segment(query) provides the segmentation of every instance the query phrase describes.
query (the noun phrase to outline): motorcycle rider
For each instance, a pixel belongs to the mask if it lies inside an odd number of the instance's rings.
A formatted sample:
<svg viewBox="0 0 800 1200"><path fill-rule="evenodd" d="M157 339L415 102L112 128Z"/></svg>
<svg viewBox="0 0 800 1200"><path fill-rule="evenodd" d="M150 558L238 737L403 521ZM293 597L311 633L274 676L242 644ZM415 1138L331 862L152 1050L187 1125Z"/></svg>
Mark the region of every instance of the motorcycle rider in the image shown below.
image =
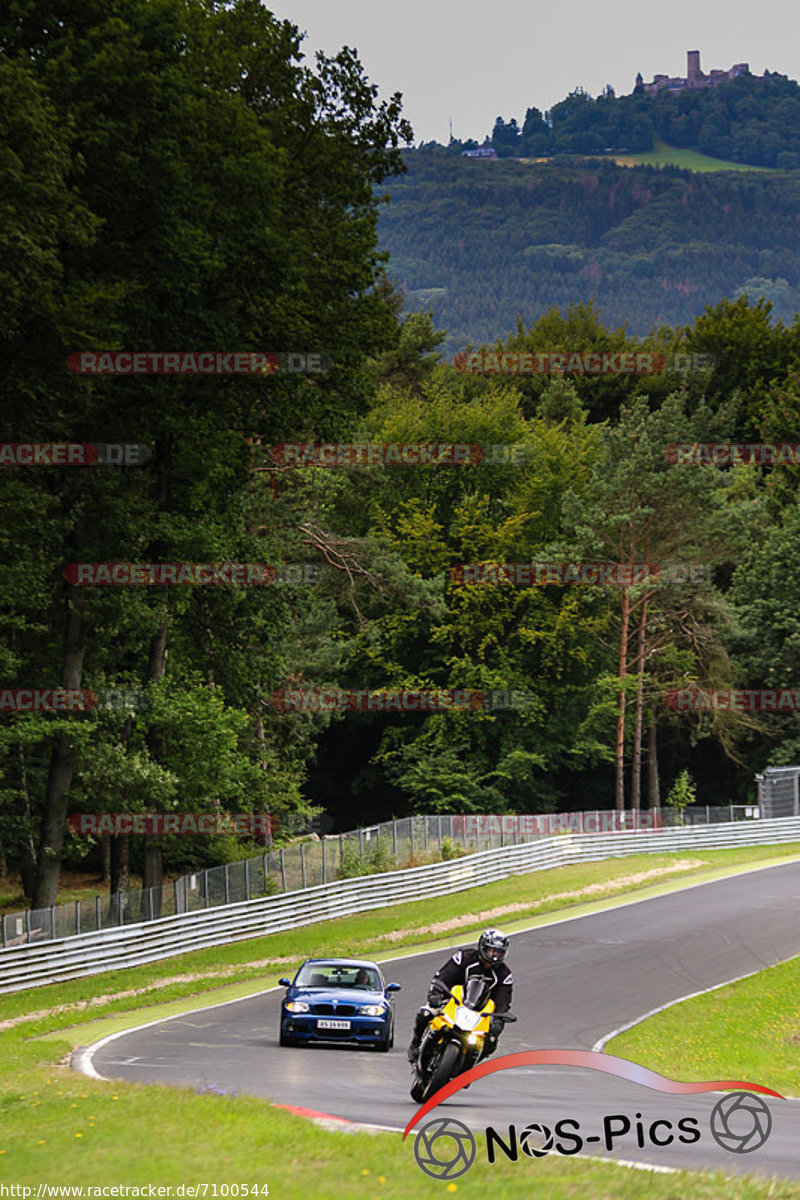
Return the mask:
<svg viewBox="0 0 800 1200"><path fill-rule="evenodd" d="M504 960L509 946L509 938L498 929L490 928L481 934L476 947L458 949L435 974L429 988L427 1003L421 1007L416 1015L412 1038L407 1054L410 1063L416 1063L421 1038L430 1020L443 1001L440 984L450 990L459 983L465 987L470 979L480 975L491 985L486 997L494 1000L496 1014L509 1012L511 1004L513 979L511 970ZM504 1023L493 1015L490 1022L490 1030L485 1040L482 1058L487 1058L495 1051Z"/></svg>

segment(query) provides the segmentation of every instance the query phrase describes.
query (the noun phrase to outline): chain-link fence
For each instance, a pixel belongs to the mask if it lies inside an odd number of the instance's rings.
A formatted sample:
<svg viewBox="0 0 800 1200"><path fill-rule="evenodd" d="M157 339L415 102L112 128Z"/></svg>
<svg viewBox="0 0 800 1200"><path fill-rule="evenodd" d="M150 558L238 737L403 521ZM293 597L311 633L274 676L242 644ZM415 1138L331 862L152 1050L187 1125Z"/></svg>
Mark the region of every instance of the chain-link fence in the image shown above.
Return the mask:
<svg viewBox="0 0 800 1200"><path fill-rule="evenodd" d="M198 871L159 888L121 892L104 897L2 916L0 927L3 947L59 938L115 926L131 925L158 918L311 887L341 879L408 867L569 832L600 833L628 830L652 830L674 825L712 824L759 816L756 806L730 805L721 807L693 806L680 813L670 809L534 814L412 816L363 828L343 834L312 838L244 860Z"/></svg>

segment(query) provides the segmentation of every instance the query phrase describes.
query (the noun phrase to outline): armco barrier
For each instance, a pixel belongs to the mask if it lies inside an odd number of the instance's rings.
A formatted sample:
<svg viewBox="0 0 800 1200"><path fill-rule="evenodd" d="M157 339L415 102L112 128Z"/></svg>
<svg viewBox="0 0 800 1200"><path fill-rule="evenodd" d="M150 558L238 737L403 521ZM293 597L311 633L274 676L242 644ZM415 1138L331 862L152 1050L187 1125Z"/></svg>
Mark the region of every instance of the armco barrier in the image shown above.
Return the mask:
<svg viewBox="0 0 800 1200"><path fill-rule="evenodd" d="M782 819L603 834L564 834L406 870L347 879L298 891L50 941L8 948L0 952L0 994L149 962L194 950L243 940L388 905L460 891L508 877L553 867L632 854L800 841L800 817Z"/></svg>
<svg viewBox="0 0 800 1200"><path fill-rule="evenodd" d="M437 850L445 859L455 850L470 854L567 832L590 833L653 829L680 824L714 824L759 817L757 806L732 804L721 807L690 805L681 814L669 808L628 811L605 810L528 814L455 814L415 815L312 840L267 847L256 856L194 871L158 888L134 889L39 909L6 913L0 919L0 944L4 947L54 940L189 912L290 892L380 870L400 869L404 862ZM788 817L799 813L780 810L766 814L772 817Z"/></svg>

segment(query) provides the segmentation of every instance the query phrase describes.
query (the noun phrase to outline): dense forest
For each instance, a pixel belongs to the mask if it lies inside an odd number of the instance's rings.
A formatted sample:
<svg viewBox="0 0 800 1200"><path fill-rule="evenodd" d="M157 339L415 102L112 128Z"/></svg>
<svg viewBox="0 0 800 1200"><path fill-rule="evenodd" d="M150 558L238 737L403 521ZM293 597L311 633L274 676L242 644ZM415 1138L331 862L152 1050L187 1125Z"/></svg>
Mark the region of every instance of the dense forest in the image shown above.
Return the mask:
<svg viewBox="0 0 800 1200"><path fill-rule="evenodd" d="M800 168L800 85L777 73L762 77L744 75L705 89L662 90L652 96L636 89L632 95L617 97L610 85L595 99L579 87L544 113L534 107L528 108L522 126L514 119L497 118L490 137L482 144L491 145L499 157L549 157L566 154L589 155L649 151L657 137L676 147L692 147L709 156L738 163L789 170ZM452 155L478 146L477 140L453 140L446 149Z"/></svg>
<svg viewBox="0 0 800 1200"><path fill-rule="evenodd" d="M797 178L699 180L684 173L505 165L490 175L419 155L395 184L411 134L396 96L381 104L352 51L301 66L297 30L248 0L222 7L208 0L108 0L75 4L70 32L50 22L46 4L13 2L0 19L0 135L9 168L0 236L2 444L143 445L135 459L97 454L91 466L5 455L0 473L0 604L4 626L0 723L0 874L18 873L35 908L55 902L62 864L100 863L101 841L69 830L69 813L270 812L287 838L294 818L324 811L338 829L414 812L521 812L657 804L687 768L703 804L751 797L753 771L800 756L799 713L678 712L667 701L674 688L799 687L800 651L797 465L683 465L667 452L672 443L754 440L800 443L800 320L792 315L797 280ZM507 378L464 374L445 361L439 315L407 314L393 274L420 289L450 288L461 342L502 339L509 350L626 350L641 343L620 325L661 326L645 344L704 357L709 366L681 375ZM321 373L78 375L66 363L76 351L209 351L325 355ZM468 689L525 694L523 707L422 712L287 710L282 689ZM296 466L276 444L290 443L515 445L522 460L446 465ZM244 855L254 847L243 838L121 835L110 840L111 887ZM469 586L458 565L602 560L684 569L618 586ZM73 564L271 564L257 585L91 586ZM82 709L19 710L13 695L36 687L117 697ZM775 301L724 298L754 276L789 282ZM686 300L686 325L665 298Z"/></svg>
<svg viewBox="0 0 800 1200"><path fill-rule="evenodd" d="M662 324L685 324L721 297L771 300L775 315L789 322L800 305L800 176L797 172L700 174L673 167L621 167L608 162L528 163L472 161L425 150L405 154L408 172L390 185L391 203L382 207L379 227L382 244L391 255L390 274L405 291L409 309L431 310L437 325L447 331L445 348L450 354L470 343L491 342L515 326L518 316L527 324L552 306L596 300L603 323L643 335Z"/></svg>

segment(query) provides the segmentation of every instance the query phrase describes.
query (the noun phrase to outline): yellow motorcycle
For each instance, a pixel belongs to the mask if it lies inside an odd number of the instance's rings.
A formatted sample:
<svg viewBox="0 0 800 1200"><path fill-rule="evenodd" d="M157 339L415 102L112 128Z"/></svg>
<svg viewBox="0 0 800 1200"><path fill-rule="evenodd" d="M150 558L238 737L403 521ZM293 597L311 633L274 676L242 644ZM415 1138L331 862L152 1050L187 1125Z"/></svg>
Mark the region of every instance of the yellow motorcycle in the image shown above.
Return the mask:
<svg viewBox="0 0 800 1200"><path fill-rule="evenodd" d="M481 1059L493 1016L509 1024L517 1019L510 1013L494 1014L494 1000L486 998L487 981L478 977L468 981L465 996L463 985L457 985L451 990L438 985L445 1003L433 1015L421 1039L417 1059L412 1068L412 1085L410 1093L413 1100L421 1104L452 1079L476 1065Z"/></svg>

